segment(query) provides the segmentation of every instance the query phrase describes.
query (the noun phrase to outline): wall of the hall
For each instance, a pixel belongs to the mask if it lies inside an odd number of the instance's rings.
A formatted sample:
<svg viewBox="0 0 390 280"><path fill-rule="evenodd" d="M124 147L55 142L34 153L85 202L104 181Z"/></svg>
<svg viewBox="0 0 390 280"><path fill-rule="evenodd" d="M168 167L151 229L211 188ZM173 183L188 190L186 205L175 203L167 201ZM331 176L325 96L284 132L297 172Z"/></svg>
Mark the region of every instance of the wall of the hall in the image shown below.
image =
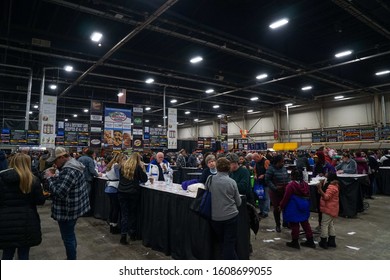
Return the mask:
<svg viewBox="0 0 390 280"><path fill-rule="evenodd" d="M375 126L375 107L374 102L367 98L367 102L363 102L356 104L339 105L334 103L325 107L318 106L314 108L305 109L299 108L293 108L289 109L290 132L290 141L297 142L303 144L311 142L311 131L324 129ZM280 141L284 142L288 142L287 113L284 107L283 109L275 112L267 112L261 116L251 117L247 115L246 119L240 118L230 118L228 125L229 144L235 138L240 138L240 129L249 129L251 137L254 141L273 143L277 141L274 138L274 130L278 130ZM191 127L179 128L179 139L190 139L194 140L198 137L216 137L219 133L219 126L217 118L213 123L200 123ZM385 106L386 110L386 123L390 123L390 104L388 101ZM380 105L377 109L381 109ZM278 124L278 117L280 120Z"/></svg>

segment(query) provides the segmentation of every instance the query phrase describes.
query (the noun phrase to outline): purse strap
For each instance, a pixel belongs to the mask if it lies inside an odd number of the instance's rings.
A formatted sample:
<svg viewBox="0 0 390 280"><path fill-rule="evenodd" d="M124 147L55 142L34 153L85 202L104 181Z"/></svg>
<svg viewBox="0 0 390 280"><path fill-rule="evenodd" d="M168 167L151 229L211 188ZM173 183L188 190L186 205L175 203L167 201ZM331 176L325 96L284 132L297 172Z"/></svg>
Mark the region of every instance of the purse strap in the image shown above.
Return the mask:
<svg viewBox="0 0 390 280"><path fill-rule="evenodd" d="M209 175L209 176L206 181L205 185L207 190L211 191L210 190L210 188L212 181L212 179L213 175Z"/></svg>

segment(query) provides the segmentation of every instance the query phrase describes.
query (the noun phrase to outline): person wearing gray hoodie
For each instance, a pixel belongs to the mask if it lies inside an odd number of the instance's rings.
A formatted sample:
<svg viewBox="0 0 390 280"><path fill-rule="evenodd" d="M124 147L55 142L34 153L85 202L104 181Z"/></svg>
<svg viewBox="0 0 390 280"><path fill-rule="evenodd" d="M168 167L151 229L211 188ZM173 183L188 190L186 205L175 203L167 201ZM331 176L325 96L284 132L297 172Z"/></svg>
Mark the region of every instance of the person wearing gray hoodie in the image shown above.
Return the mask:
<svg viewBox="0 0 390 280"><path fill-rule="evenodd" d="M65 247L68 260L75 260L77 257L77 242L75 232L76 220L90 210L90 204L87 187L87 184L83 174L84 166L79 162L70 156L66 150L62 147L57 147L55 150L55 157L51 160L55 164L60 171L58 176L54 176L54 174L50 172L46 172L45 177L47 177L49 193L51 193L52 203L52 218L58 222L63 242Z"/></svg>

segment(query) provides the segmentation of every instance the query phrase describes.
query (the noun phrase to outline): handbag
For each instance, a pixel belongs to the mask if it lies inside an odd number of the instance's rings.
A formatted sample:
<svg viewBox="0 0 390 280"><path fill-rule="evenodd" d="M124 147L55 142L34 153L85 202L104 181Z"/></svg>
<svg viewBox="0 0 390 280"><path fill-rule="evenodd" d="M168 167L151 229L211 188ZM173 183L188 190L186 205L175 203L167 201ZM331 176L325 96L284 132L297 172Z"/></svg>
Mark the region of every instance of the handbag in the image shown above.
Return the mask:
<svg viewBox="0 0 390 280"><path fill-rule="evenodd" d="M211 220L212 214L211 216L212 211L211 207L212 207L211 197L211 193L209 190L199 188L197 192L197 195L193 201L190 206L190 209L202 217L206 219ZM212 179L212 175L210 175L210 180L206 180L210 183L206 182L208 189L211 184Z"/></svg>
<svg viewBox="0 0 390 280"><path fill-rule="evenodd" d="M308 197L304 197L293 194L292 194L288 203L283 211L283 220L286 222L302 222L308 220L310 216L310 200Z"/></svg>

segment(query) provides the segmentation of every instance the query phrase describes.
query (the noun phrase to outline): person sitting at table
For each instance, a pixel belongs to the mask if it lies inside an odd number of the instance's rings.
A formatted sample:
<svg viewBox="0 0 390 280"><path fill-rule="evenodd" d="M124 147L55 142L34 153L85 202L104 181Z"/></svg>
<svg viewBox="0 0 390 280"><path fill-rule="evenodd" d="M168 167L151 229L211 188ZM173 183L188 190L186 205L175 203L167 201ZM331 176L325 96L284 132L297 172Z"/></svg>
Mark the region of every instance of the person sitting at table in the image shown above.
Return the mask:
<svg viewBox="0 0 390 280"><path fill-rule="evenodd" d="M300 245L306 247L315 248L316 246L313 240L313 233L309 221L310 214L310 210L309 203L307 203L307 209L303 209L297 202L301 199L309 201L310 197L310 188L308 184L303 180L303 176L301 171L297 169L293 169L291 173L291 177L292 181L286 186L286 190L282 199L279 206L279 210L283 212L283 217L289 222L289 226L291 230L292 242L286 242L286 246L298 249L300 249ZM299 244L298 240L299 238L299 234L300 224L305 232L306 237L306 241ZM300 198L293 198L294 195Z"/></svg>
<svg viewBox="0 0 390 280"><path fill-rule="evenodd" d="M324 249L328 249L328 247L336 247L336 241L335 243L336 234L334 226L334 219L338 217L339 211L339 182L336 180L332 180L324 193L321 186L317 184L318 192L321 196L320 207L323 214L323 219L321 225L321 241L319 242L319 246Z"/></svg>
<svg viewBox="0 0 390 280"><path fill-rule="evenodd" d="M127 239L127 233L130 237L130 240L134 241L136 240L137 224L137 220L140 197L140 184L146 182L148 178L145 172L145 165L142 163L140 154L134 151L130 156L123 164L121 167L118 190L118 196L121 213L121 236L120 243L124 245L128 244Z"/></svg>
<svg viewBox="0 0 390 280"><path fill-rule="evenodd" d="M273 207L273 213L276 225L276 232L281 233L281 221L279 205L283 197L286 187L290 180L290 178L286 168L284 165L284 156L280 154L274 157L273 162L269 167L266 172L265 179L266 186L269 187L269 193L270 197ZM284 223L283 224L284 226L288 226Z"/></svg>
<svg viewBox="0 0 390 280"><path fill-rule="evenodd" d="M323 177L323 176L327 177L329 173L336 173L336 169L328 162L325 160L325 156L323 152L319 151L316 153L317 157L315 159L315 163L313 171L313 177L316 177L317 175Z"/></svg>
<svg viewBox="0 0 390 280"><path fill-rule="evenodd" d="M241 204L241 198L235 181L229 177L230 163L226 158L222 157L217 160L216 167L218 172L215 176L210 176L205 185L207 189L211 192L212 208L212 213L211 226L217 237L222 253L223 259L238 259L235 247L238 237L238 216L239 212L238 208Z"/></svg>
<svg viewBox="0 0 390 280"><path fill-rule="evenodd" d="M164 155L162 152L158 152L155 159L152 160L149 164L146 170L148 177L153 177L155 180L160 181L165 181L164 174L170 176L172 176L173 172L168 161L164 160Z"/></svg>
<svg viewBox="0 0 390 280"><path fill-rule="evenodd" d="M203 169L201 177L199 179L199 183L201 183L205 184L207 179L210 175L214 175L217 174L216 164L216 160L214 155L212 154L210 154L206 157L205 162L208 168Z"/></svg>
<svg viewBox="0 0 390 280"><path fill-rule="evenodd" d="M336 166L337 174L356 174L357 172L357 164L355 160L351 159L351 157L349 153L343 153L342 158L342 162Z"/></svg>

